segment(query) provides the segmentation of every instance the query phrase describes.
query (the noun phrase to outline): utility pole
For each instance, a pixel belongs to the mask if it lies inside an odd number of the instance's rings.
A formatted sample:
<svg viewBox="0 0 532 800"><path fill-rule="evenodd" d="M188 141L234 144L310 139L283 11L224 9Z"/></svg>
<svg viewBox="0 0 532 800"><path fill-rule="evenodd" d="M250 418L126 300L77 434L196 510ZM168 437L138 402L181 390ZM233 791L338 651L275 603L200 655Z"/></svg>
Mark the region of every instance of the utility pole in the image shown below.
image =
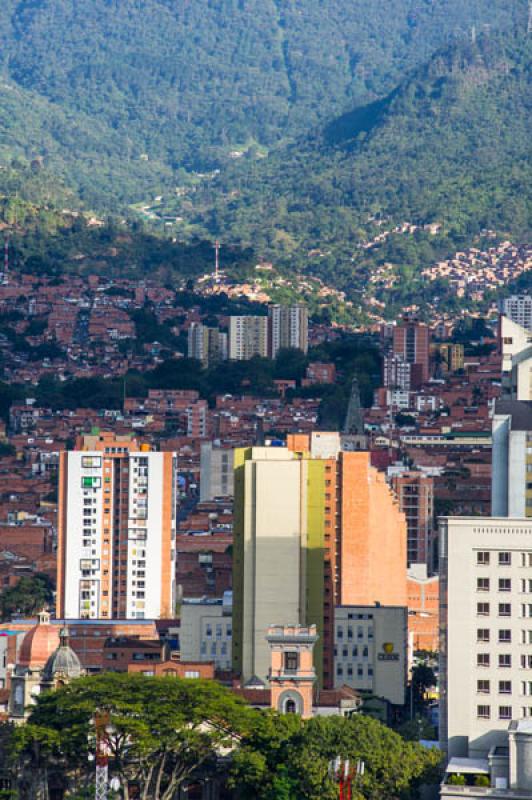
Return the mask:
<svg viewBox="0 0 532 800"><path fill-rule="evenodd" d="M214 246L215 250L215 282L218 283L219 281L219 259L220 243L217 239Z"/></svg>

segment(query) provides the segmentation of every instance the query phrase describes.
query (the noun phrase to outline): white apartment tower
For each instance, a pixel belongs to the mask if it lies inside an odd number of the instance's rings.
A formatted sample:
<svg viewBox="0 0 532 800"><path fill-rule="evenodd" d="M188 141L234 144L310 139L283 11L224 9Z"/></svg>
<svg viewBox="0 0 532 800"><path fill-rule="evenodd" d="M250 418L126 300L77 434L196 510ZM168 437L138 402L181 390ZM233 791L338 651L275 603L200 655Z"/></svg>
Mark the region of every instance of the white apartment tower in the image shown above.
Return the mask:
<svg viewBox="0 0 532 800"><path fill-rule="evenodd" d="M232 360L248 360L255 356L268 357L268 318L264 316L249 316L234 316L230 317L229 339L229 358Z"/></svg>
<svg viewBox="0 0 532 800"><path fill-rule="evenodd" d="M268 308L269 331L269 358L275 358L280 349L289 348L295 348L307 353L308 349L308 309L304 304L298 303L290 306L272 305Z"/></svg>
<svg viewBox="0 0 532 800"><path fill-rule="evenodd" d="M486 758L491 746L506 745L508 726L511 720L532 719L532 521L521 518L444 518L440 524L440 741L450 757Z"/></svg>
<svg viewBox="0 0 532 800"><path fill-rule="evenodd" d="M63 618L101 619L126 618L135 619L169 617L174 613L175 582L176 482L177 458L174 452L154 452L130 437L97 432L79 439L76 450L60 453L58 548L57 615Z"/></svg>
<svg viewBox="0 0 532 800"><path fill-rule="evenodd" d="M532 332L532 296L527 294L521 295L513 295L507 298L502 301L502 310L503 314L513 321L527 330Z"/></svg>

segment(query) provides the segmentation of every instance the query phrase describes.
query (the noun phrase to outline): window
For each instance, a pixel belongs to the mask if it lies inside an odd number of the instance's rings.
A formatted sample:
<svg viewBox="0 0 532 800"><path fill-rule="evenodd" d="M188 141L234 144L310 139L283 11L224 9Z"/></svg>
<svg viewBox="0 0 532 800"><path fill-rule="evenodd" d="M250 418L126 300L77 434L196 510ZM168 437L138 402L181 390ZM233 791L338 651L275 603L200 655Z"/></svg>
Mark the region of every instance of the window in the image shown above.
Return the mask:
<svg viewBox="0 0 532 800"><path fill-rule="evenodd" d="M485 719L489 719L490 717L490 706L488 705L478 705L477 708L477 718Z"/></svg>
<svg viewBox="0 0 532 800"><path fill-rule="evenodd" d="M189 670L185 672L184 677L187 678L196 679L200 678L200 671Z"/></svg>
<svg viewBox="0 0 532 800"><path fill-rule="evenodd" d="M490 553L486 551L480 551L478 552L477 553L477 565L489 565L490 561Z"/></svg>
<svg viewBox="0 0 532 800"><path fill-rule="evenodd" d="M489 642L490 638L490 633L489 629L477 629L477 641L480 642Z"/></svg>
<svg viewBox="0 0 532 800"><path fill-rule="evenodd" d="M477 666L482 667L489 667L490 665L490 657L489 653L481 653L477 654Z"/></svg>
<svg viewBox="0 0 532 800"><path fill-rule="evenodd" d="M490 614L490 608L489 603L477 603L477 615L485 616Z"/></svg>
<svg viewBox="0 0 532 800"><path fill-rule="evenodd" d="M511 564L511 552L505 551L499 552L498 559L499 566L510 566Z"/></svg>
<svg viewBox="0 0 532 800"><path fill-rule="evenodd" d="M507 578L503 578L498 580L498 591L501 592L510 592L511 590L511 579Z"/></svg>
<svg viewBox="0 0 532 800"><path fill-rule="evenodd" d="M512 686L511 681L503 680L505 681L499 681L498 686L498 690L499 694L511 694L512 690Z"/></svg>
<svg viewBox="0 0 532 800"><path fill-rule="evenodd" d="M510 720L512 717L512 707L510 706L499 706L499 719Z"/></svg>
<svg viewBox="0 0 532 800"><path fill-rule="evenodd" d="M511 655L509 654L499 654L498 659L498 666L501 668L511 668Z"/></svg>
<svg viewBox="0 0 532 800"><path fill-rule="evenodd" d="M477 591L489 591L490 587L490 582L489 578L477 578Z"/></svg>
<svg viewBox="0 0 532 800"><path fill-rule="evenodd" d="M298 652L294 651L289 651L284 653L284 663L285 671L290 672L296 672L298 668L299 664L299 659Z"/></svg>
<svg viewBox="0 0 532 800"><path fill-rule="evenodd" d="M82 456L81 463L82 467L87 468L97 468L101 467L101 457L97 456Z"/></svg>
<svg viewBox="0 0 532 800"><path fill-rule="evenodd" d="M499 629L498 635L498 639L499 643L504 643L511 642L511 630L509 629Z"/></svg>
<svg viewBox="0 0 532 800"><path fill-rule="evenodd" d="M521 655L521 668L526 669L532 669L532 655Z"/></svg>
<svg viewBox="0 0 532 800"><path fill-rule="evenodd" d="M507 617L511 616L511 604L507 603L499 603L498 608L498 615L501 617Z"/></svg>
<svg viewBox="0 0 532 800"><path fill-rule="evenodd" d="M101 477L94 477L84 476L81 480L81 488L101 488Z"/></svg>
<svg viewBox="0 0 532 800"><path fill-rule="evenodd" d="M477 680L477 693L488 694L489 694L490 690L490 681L488 680Z"/></svg>

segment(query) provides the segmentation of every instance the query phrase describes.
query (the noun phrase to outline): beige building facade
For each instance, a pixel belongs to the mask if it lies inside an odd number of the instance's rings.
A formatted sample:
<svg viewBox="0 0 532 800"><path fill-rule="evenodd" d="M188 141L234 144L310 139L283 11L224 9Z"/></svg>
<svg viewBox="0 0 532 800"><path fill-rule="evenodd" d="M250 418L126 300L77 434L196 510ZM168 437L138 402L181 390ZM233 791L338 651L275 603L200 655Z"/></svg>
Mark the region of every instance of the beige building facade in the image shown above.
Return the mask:
<svg viewBox="0 0 532 800"><path fill-rule="evenodd" d="M509 721L532 718L532 522L522 518L459 517L440 520L440 741L450 757L486 757L492 746L505 745Z"/></svg>

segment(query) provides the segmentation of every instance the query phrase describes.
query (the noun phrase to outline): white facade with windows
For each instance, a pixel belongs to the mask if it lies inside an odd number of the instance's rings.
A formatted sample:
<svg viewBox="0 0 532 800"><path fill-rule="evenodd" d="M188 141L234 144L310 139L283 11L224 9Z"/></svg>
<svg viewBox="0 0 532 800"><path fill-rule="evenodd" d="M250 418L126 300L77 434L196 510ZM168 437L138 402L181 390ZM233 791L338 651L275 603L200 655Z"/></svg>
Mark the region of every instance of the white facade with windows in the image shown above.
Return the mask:
<svg viewBox="0 0 532 800"><path fill-rule="evenodd" d="M440 522L440 738L450 757L486 757L492 746L504 745L509 721L532 717L532 522L522 518L470 518L446 518Z"/></svg>
<svg viewBox="0 0 532 800"><path fill-rule="evenodd" d="M502 301L502 310L505 315L514 322L532 332L532 296L526 295L513 295L507 298Z"/></svg>
<svg viewBox="0 0 532 800"><path fill-rule="evenodd" d="M93 619L110 618L152 619L165 615L173 608L175 592L175 552L176 456L170 458L171 475L168 481L168 454L153 452L126 452L122 453L75 451L65 454L66 482L60 512L64 519L63 549L64 553L64 575L59 577L62 587L62 615L67 618Z"/></svg>
<svg viewBox="0 0 532 800"><path fill-rule="evenodd" d="M335 687L349 686L360 691L368 692L395 705L404 705L407 673L407 608L398 606L339 606L335 610L334 665Z"/></svg>

